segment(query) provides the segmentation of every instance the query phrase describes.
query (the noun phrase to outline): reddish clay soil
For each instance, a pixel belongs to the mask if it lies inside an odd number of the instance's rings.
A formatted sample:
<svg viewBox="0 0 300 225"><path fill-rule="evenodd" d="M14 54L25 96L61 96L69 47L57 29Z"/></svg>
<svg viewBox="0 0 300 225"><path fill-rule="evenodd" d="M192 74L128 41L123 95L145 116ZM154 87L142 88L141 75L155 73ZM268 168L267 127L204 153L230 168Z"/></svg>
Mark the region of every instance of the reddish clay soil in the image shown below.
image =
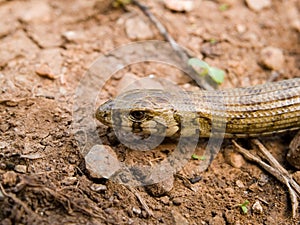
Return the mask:
<svg viewBox="0 0 300 225"><path fill-rule="evenodd" d="M72 132L72 115L75 91L81 79L94 61L100 56L109 52L119 46L142 40L163 40L156 28L142 12L134 5L127 5L126 9L109 7L110 1L98 0L84 1L76 0L60 1L56 0L30 1L16 0L12 1L0 0L0 89L0 181L1 185L0 198L0 223L4 225L17 224L198 224L299 224L299 218L291 219L291 204L286 187L255 164L242 159L234 153L234 147L230 140L225 141L219 154L207 170L201 173L193 170L199 161L191 160L175 178L173 188L162 196L157 196L142 187L130 189L123 185L104 179L93 179L86 170L83 156ZM254 12L243 0L196 1L194 8L189 12L174 12L165 7L162 1L152 1L143 1L167 28L170 34L181 45L210 64L226 71L225 81L220 88L230 88L261 84L275 77L275 81L300 76L299 13L300 5L298 0L274 0L266 7ZM179 71L171 67L152 62L139 64L124 68L110 79L101 93L101 102L115 95L124 76L129 73L139 76L147 76L151 74L169 79L185 87L192 88L196 84ZM279 136L263 138L262 141L279 162L292 173L298 173L285 160L289 142L293 138L294 132ZM283 58L277 67L269 69L261 65L262 49L271 46L282 51ZM103 134L107 144L110 144L105 126L98 123L99 132ZM239 205L248 200L248 213L243 213ZM137 193L154 215L150 216L145 208L137 198ZM238 140L248 149L254 149L249 140ZM127 20L142 21L141 27L129 26L133 22ZM115 144L113 148L124 153L122 144ZM240 165L232 164L232 157L238 157ZM254 205L258 201L263 211L258 211ZM199 148L205 147L207 140L201 140ZM195 182L190 182L191 178L200 178Z"/></svg>

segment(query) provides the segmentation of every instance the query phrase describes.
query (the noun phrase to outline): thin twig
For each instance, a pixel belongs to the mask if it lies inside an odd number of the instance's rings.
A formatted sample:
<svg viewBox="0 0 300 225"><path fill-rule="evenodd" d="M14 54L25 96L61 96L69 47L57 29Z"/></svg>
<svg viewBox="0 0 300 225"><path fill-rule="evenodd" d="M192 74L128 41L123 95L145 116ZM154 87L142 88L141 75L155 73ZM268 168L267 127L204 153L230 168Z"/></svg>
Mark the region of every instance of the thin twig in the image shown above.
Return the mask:
<svg viewBox="0 0 300 225"><path fill-rule="evenodd" d="M142 4L138 1L136 0L132 0L132 3L138 6L143 12L150 20L156 27L165 40L168 41L174 50L181 55L181 58L187 61L191 56L191 55L180 48L177 42L171 37L166 29L163 25L151 12L148 7Z"/></svg>
<svg viewBox="0 0 300 225"><path fill-rule="evenodd" d="M233 144L237 147L236 151L243 155L246 159L254 162L257 163L264 169L271 174L277 178L280 182L285 183L285 180L283 179L282 178L278 171L269 165L267 164L257 157L253 155L247 150L242 147L233 140L232 139Z"/></svg>
<svg viewBox="0 0 300 225"><path fill-rule="evenodd" d="M286 179L288 179L289 182L293 188L297 193L300 198L300 187L298 183L292 178L286 169L281 166L278 162L272 155L258 139L254 139L253 142L255 144L259 147L259 149L266 159L270 164L272 166L278 170L279 172L283 174Z"/></svg>
<svg viewBox="0 0 300 225"><path fill-rule="evenodd" d="M258 164L264 169L276 178L282 183L287 186L290 195L292 207L292 216L294 219L297 215L297 210L299 205L297 197L297 193L299 198L299 192L300 188L298 184L290 177L288 173L282 172L279 168L275 166L275 168L262 161L262 160L257 157L253 155L248 151L242 147L233 140L232 139L233 144L237 147L236 150L237 151L245 157L245 158ZM267 159L270 163L271 165L275 165L279 164L280 165L277 161L269 152L265 155L265 148L262 152ZM263 146L260 142L259 149L261 150L260 147ZM258 143L257 141L253 143Z"/></svg>
<svg viewBox="0 0 300 225"><path fill-rule="evenodd" d="M271 154L265 147L258 139L256 139L252 140L253 143L258 146L258 147L261 152L265 157L265 158L270 164L272 166L275 168L276 168L282 173L287 176L289 176L289 174L280 164Z"/></svg>
<svg viewBox="0 0 300 225"><path fill-rule="evenodd" d="M299 206L298 197L297 199L297 194L294 189L295 188L291 187L289 179L287 179L284 175L283 178L285 181L285 185L287 186L290 196L292 207L292 217L295 218L297 214L297 210Z"/></svg>
<svg viewBox="0 0 300 225"><path fill-rule="evenodd" d="M167 42L169 42L174 51L176 52L183 62L187 63L189 59L193 57L193 56L189 54L186 50L180 47L178 43L174 40L162 23L152 14L148 7L142 4L137 0L132 0L132 3L139 7L141 10L150 20L156 27L160 33L164 38ZM189 69L189 76L195 81L196 81L198 85L204 89L209 90L214 90L214 87L209 84L205 79L200 77L197 73L192 67L188 67Z"/></svg>

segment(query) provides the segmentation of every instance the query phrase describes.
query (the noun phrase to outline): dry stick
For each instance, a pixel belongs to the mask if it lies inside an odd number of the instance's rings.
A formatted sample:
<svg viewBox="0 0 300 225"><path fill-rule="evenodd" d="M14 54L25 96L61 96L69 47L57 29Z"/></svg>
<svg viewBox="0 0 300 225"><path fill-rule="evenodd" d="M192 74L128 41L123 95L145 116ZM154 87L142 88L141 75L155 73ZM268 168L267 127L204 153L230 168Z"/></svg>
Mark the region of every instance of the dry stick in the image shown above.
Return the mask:
<svg viewBox="0 0 300 225"><path fill-rule="evenodd" d="M284 169L272 155L258 139L253 139L255 140L251 141L259 147L259 149L266 159L270 164L272 166L278 170L282 175L285 181L285 185L288 187L291 200L292 204L292 214L296 216L296 212L299 205L296 194L298 194L299 197L300 195L300 187L297 182L294 181L291 177L287 170Z"/></svg>
<svg viewBox="0 0 300 225"><path fill-rule="evenodd" d="M285 184L288 188L290 196L292 207L292 217L295 218L296 218L297 212L298 206L299 208L299 203L297 198L297 194L293 188L292 188L290 184L289 179L287 179L284 175L283 178L285 180Z"/></svg>
<svg viewBox="0 0 300 225"><path fill-rule="evenodd" d="M139 7L141 10L150 20L156 27L165 40L169 42L174 51L178 54L182 61L187 63L189 58L193 58L192 57L189 53L179 46L179 45L172 37L168 32L166 28L163 25L151 12L148 7L142 4L137 0L132 0L132 3ZM210 84L205 81L205 79L201 79L196 72L190 66L189 76L195 81L196 81L199 86L207 90L214 90L214 89Z"/></svg>
<svg viewBox="0 0 300 225"><path fill-rule="evenodd" d="M187 59L191 57L188 53L181 49L180 48L178 44L169 34L165 27L160 22L150 11L147 6L144 5L140 3L136 0L133 0L132 3L133 3L139 7L144 13L147 17L148 16L151 21L157 28L166 41L168 41L174 50L179 54L180 54L181 58L184 59L189 60Z"/></svg>
<svg viewBox="0 0 300 225"><path fill-rule="evenodd" d="M253 143L259 147L259 149L266 158L270 164L270 165L274 167L286 177L293 188L297 193L300 198L300 187L298 183L294 180L293 179L290 175L286 169L284 169L272 155L258 139L254 139L253 142Z"/></svg>
<svg viewBox="0 0 300 225"><path fill-rule="evenodd" d="M299 204L298 203L297 194L294 189L294 188L291 187L289 181L289 177L287 177L278 170L267 164L257 157L253 155L248 151L239 145L233 140L232 139L233 144L237 147L236 151L237 151L241 154L247 159L251 161L255 162L261 166L264 169L275 177L282 183L288 187L289 192L291 200L292 206L292 217L295 218L297 214L296 212Z"/></svg>

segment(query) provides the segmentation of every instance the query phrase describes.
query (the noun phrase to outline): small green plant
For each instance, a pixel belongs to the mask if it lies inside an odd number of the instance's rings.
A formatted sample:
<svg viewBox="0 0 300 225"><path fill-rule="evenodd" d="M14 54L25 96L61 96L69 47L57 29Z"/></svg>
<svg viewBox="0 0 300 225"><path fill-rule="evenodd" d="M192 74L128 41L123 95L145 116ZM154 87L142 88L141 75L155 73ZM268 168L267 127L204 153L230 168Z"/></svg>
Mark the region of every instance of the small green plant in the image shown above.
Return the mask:
<svg viewBox="0 0 300 225"><path fill-rule="evenodd" d="M113 4L112 2L113 7L117 7L115 8L119 7L129 4L133 1L129 0L114 0Z"/></svg>
<svg viewBox="0 0 300 225"><path fill-rule="evenodd" d="M211 38L209 41L211 45L212 43L212 45L217 43L217 40L215 38Z"/></svg>
<svg viewBox="0 0 300 225"><path fill-rule="evenodd" d="M197 160L205 160L205 156L200 156L196 154L193 154L191 157L192 159Z"/></svg>
<svg viewBox="0 0 300 225"><path fill-rule="evenodd" d="M229 6L228 4L224 3L225 4L221 4L219 7L219 10L223 12L224 11L228 10Z"/></svg>
<svg viewBox="0 0 300 225"><path fill-rule="evenodd" d="M205 76L209 75L217 84L219 84L223 83L224 79L225 73L224 71L215 67L211 67L210 65L203 61L196 58L190 58L188 62L189 65L192 66L195 71L197 71L200 76Z"/></svg>
<svg viewBox="0 0 300 225"><path fill-rule="evenodd" d="M239 204L239 206L244 214L247 214L248 212L248 210L247 205L250 203L248 202L250 201L246 200L243 202L245 203Z"/></svg>

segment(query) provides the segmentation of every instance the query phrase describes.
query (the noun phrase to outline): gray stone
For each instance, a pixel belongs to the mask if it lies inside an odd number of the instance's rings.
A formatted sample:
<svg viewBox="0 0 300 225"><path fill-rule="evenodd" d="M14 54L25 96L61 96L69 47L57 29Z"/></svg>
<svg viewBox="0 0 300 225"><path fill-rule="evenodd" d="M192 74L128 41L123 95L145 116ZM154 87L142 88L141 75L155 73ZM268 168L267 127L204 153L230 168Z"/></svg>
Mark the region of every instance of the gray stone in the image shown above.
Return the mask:
<svg viewBox="0 0 300 225"><path fill-rule="evenodd" d="M263 213L263 209L259 201L255 201L255 202L252 207L253 212L258 214L262 214Z"/></svg>
<svg viewBox="0 0 300 225"><path fill-rule="evenodd" d="M134 17L127 19L125 23L125 27L127 35L131 40L141 40L150 39L154 37L154 35L148 23L145 22L142 18L138 17Z"/></svg>
<svg viewBox="0 0 300 225"><path fill-rule="evenodd" d="M103 145L94 145L85 157L85 159L86 167L90 174L93 178L104 178L108 179L109 178L117 171L121 168L119 160L118 161L117 156L115 153L109 146Z"/></svg>
<svg viewBox="0 0 300 225"><path fill-rule="evenodd" d="M267 47L261 50L260 55L260 62L261 64L269 69L275 70L279 70L283 68L284 60L284 56L282 50L278 48L270 46Z"/></svg>
<svg viewBox="0 0 300 225"><path fill-rule="evenodd" d="M247 5L251 10L255 11L259 11L263 9L264 8L270 7L271 5L271 0L246 0Z"/></svg>
<svg viewBox="0 0 300 225"><path fill-rule="evenodd" d="M176 210L172 210L172 215L174 222L175 225L189 225L189 223L187 219L177 211Z"/></svg>
<svg viewBox="0 0 300 225"><path fill-rule="evenodd" d="M51 8L48 3L49 2L43 1L35 1L30 4L27 5L20 16L20 19L23 21L28 23L31 22L38 23L50 21L52 12L51 13Z"/></svg>
<svg viewBox="0 0 300 225"><path fill-rule="evenodd" d="M90 188L92 188L90 189L96 192L100 192L105 191L107 190L107 186L102 184L92 184Z"/></svg>
<svg viewBox="0 0 300 225"><path fill-rule="evenodd" d="M22 173L26 173L27 171L27 166L25 165L16 165L14 169L16 172Z"/></svg>
<svg viewBox="0 0 300 225"><path fill-rule="evenodd" d="M194 8L194 0L164 0L164 1L166 8L167 8L174 11L183 12L188 12L193 10ZM198 1L200 0L196 0Z"/></svg>

